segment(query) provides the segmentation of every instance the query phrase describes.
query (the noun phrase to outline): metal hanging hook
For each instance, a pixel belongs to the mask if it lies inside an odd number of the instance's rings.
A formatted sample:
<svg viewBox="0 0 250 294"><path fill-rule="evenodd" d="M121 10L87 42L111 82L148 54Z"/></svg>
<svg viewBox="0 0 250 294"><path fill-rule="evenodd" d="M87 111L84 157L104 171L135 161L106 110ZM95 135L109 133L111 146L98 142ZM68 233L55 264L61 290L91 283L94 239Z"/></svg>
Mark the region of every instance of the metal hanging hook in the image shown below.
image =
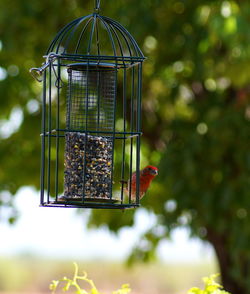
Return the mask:
<svg viewBox="0 0 250 294"><path fill-rule="evenodd" d="M49 56L46 56L46 62L39 68L32 68L29 70L34 79L35 79L39 82L43 82L42 75L44 71L50 64L51 63L56 59L57 55L56 53L52 52L47 55Z"/></svg>
<svg viewBox="0 0 250 294"><path fill-rule="evenodd" d="M100 0L95 0L95 12L98 13L99 13L100 7Z"/></svg>

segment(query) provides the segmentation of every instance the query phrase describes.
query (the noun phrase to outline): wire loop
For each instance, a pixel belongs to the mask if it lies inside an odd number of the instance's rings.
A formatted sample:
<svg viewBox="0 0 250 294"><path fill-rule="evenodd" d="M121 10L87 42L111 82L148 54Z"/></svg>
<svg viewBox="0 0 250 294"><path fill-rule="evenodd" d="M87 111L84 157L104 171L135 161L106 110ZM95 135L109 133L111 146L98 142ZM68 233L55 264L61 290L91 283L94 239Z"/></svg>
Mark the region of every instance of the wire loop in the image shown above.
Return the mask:
<svg viewBox="0 0 250 294"><path fill-rule="evenodd" d="M56 87L60 89L63 85L63 83L62 79L59 78L54 67L53 63L56 58L57 58L57 54L53 52L50 52L46 57L46 62L39 68L31 68L29 71L33 78L39 82L42 82L43 80L42 75L46 68L50 66L50 64L52 65L52 69L56 78L55 85Z"/></svg>

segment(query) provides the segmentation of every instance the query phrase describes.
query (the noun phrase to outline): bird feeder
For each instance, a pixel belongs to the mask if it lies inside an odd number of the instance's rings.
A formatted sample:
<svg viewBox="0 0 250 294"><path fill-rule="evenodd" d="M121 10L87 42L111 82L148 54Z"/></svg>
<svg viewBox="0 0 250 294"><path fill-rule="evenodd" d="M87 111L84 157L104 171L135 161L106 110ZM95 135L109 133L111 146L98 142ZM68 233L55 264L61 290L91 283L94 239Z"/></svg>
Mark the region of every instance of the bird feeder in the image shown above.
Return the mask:
<svg viewBox="0 0 250 294"><path fill-rule="evenodd" d="M136 173L136 179L139 179L140 171L141 104L142 70L143 54L132 35L119 23L109 18L99 14L100 1L96 1L94 13L74 20L62 28L51 43L46 53L44 64L39 68L33 68L29 71L39 81L43 83L42 110L41 151L41 206L58 207L101 208L129 208L139 206L139 195L140 183L136 180L136 197L131 197L131 184L132 174Z"/></svg>

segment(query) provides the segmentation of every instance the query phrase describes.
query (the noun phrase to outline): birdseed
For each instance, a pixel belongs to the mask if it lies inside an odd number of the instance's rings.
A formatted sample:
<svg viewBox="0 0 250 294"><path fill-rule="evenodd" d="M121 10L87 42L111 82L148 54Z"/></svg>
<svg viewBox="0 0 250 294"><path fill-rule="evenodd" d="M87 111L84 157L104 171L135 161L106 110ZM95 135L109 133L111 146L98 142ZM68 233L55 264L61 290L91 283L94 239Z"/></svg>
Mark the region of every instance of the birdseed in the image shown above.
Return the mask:
<svg viewBox="0 0 250 294"><path fill-rule="evenodd" d="M105 137L88 135L78 132L67 132L65 135L65 149L64 164L65 168L64 173L64 197L67 199L79 199L88 198L109 199L111 196L110 192L111 188L112 154L112 147L113 143L111 139Z"/></svg>

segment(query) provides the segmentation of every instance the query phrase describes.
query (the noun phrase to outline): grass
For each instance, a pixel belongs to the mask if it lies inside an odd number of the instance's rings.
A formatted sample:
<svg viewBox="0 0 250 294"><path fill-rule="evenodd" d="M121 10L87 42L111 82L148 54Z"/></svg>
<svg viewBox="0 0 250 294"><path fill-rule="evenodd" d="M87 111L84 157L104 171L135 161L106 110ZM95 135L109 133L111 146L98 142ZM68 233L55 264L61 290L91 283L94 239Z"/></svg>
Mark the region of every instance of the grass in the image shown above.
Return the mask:
<svg viewBox="0 0 250 294"><path fill-rule="evenodd" d="M107 294L111 293L111 290L118 289L123 283L129 283L132 289L132 294L185 294L189 288L202 285L201 278L209 275L218 271L214 262L202 264L173 264L169 265L157 263L151 264L138 264L129 268L120 263L110 263L99 261L87 262L75 260L79 266L79 271L83 270L87 272L90 279L94 280L96 286ZM28 293L32 294L39 293L50 293L48 289L50 282L61 278L65 276L72 277L74 269L73 261L49 260L44 260L32 257L4 258L0 258L0 292L9 293Z"/></svg>

